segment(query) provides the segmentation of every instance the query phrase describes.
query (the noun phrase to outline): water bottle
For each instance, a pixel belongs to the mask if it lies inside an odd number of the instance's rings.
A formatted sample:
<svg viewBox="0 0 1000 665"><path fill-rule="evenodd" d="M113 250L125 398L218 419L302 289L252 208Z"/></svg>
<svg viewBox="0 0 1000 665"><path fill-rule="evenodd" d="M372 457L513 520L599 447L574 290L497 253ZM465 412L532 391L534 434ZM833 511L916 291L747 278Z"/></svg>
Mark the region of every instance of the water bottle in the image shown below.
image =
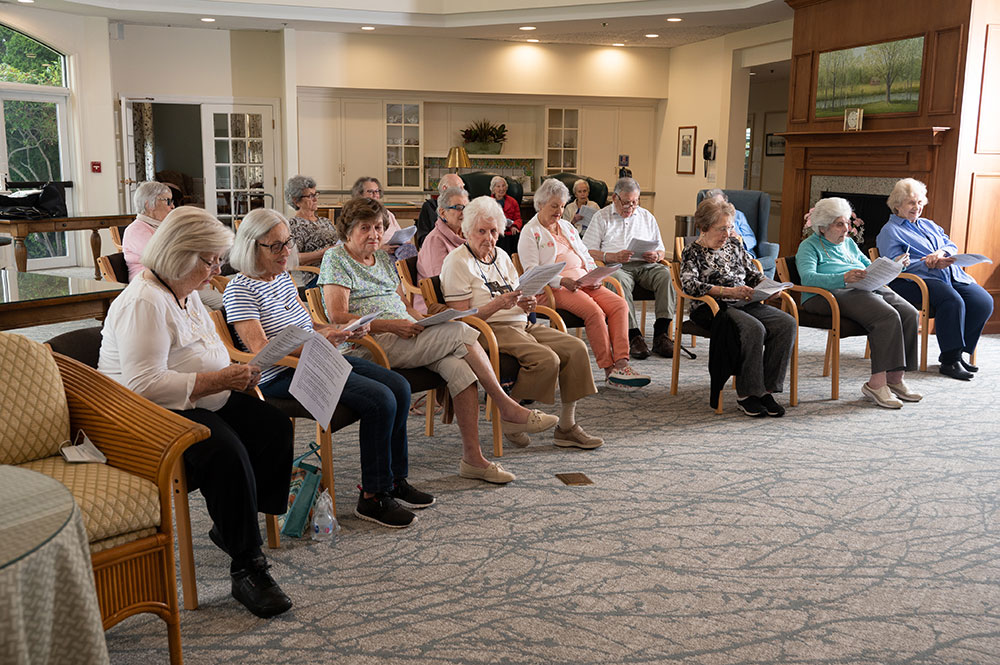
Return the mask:
<svg viewBox="0 0 1000 665"><path fill-rule="evenodd" d="M322 493L317 497L316 503L313 511L312 530L312 540L319 541L331 542L336 534L341 528L333 513L333 505L328 490L324 489Z"/></svg>

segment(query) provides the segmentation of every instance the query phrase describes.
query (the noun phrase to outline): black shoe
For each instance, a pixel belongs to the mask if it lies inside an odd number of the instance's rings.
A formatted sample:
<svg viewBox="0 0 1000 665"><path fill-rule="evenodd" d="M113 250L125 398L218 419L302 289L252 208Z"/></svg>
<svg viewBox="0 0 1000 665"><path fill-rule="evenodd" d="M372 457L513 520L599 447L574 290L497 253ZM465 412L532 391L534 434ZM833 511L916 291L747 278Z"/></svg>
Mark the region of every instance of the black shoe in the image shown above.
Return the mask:
<svg viewBox="0 0 1000 665"><path fill-rule="evenodd" d="M377 494L371 498L365 498L361 491L354 514L361 519L374 522L390 528L401 528L408 527L417 520L416 515L399 505L396 499L386 493Z"/></svg>
<svg viewBox="0 0 1000 665"><path fill-rule="evenodd" d="M959 360L960 365L968 372L974 373L979 371L978 366L972 364L960 358Z"/></svg>
<svg viewBox="0 0 1000 665"><path fill-rule="evenodd" d="M211 541L220 549L227 554L232 556L228 549L223 542L221 535L218 530L216 525L213 524L211 529L208 534Z"/></svg>
<svg viewBox="0 0 1000 665"><path fill-rule="evenodd" d="M255 615L262 618L269 618L289 610L292 606L292 602L268 573L269 565L263 556L258 556L251 560L248 566L231 574L232 582L232 595L236 599Z"/></svg>
<svg viewBox="0 0 1000 665"><path fill-rule="evenodd" d="M655 336L652 348L653 352L665 358L673 358L674 352L674 346L672 341L667 333L661 333Z"/></svg>
<svg viewBox="0 0 1000 665"><path fill-rule="evenodd" d="M414 509L421 509L429 507L435 503L435 498L429 494L416 489L409 484L406 479L401 479L396 482L394 487L388 494L405 508Z"/></svg>
<svg viewBox="0 0 1000 665"><path fill-rule="evenodd" d="M970 372L966 371L960 363L960 361L949 363L941 364L939 370L941 374L960 380L971 380L974 375Z"/></svg>
<svg viewBox="0 0 1000 665"><path fill-rule="evenodd" d="M767 415L773 417L782 417L785 413L785 408L776 402L772 394L768 393L759 398L759 401L766 411Z"/></svg>
<svg viewBox="0 0 1000 665"><path fill-rule="evenodd" d="M644 339L640 334L630 339L630 357L637 360L643 360L649 357L650 351L646 344Z"/></svg>
<svg viewBox="0 0 1000 665"><path fill-rule="evenodd" d="M749 396L741 400L737 400L737 405L747 416L754 417L760 417L766 415L767 411L761 402L760 398L753 396Z"/></svg>

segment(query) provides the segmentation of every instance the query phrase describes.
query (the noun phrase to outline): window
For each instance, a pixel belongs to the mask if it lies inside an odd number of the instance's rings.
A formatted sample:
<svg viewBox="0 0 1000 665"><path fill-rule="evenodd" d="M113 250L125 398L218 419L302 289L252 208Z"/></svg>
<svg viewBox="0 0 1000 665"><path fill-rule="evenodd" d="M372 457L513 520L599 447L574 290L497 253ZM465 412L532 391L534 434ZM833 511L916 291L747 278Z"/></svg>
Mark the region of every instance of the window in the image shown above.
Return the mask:
<svg viewBox="0 0 1000 665"><path fill-rule="evenodd" d="M64 87L64 58L62 54L27 36L6 26L0 25L0 81L14 83L22 83L56 87Z"/></svg>

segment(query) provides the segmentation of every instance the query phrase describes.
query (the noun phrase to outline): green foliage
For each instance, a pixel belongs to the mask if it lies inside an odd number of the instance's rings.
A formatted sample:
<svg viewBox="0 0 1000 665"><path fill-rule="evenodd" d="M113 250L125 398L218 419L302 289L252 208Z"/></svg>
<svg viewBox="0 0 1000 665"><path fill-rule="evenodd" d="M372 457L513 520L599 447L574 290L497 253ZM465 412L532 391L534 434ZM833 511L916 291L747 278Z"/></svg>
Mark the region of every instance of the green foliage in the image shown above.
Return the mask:
<svg viewBox="0 0 1000 665"><path fill-rule="evenodd" d="M56 86L63 86L63 56L45 45L5 26L0 25L0 81Z"/></svg>
<svg viewBox="0 0 1000 665"><path fill-rule="evenodd" d="M504 143L507 139L507 129L504 123L497 125L492 123L487 119L483 119L475 122L461 132L463 140L468 143Z"/></svg>
<svg viewBox="0 0 1000 665"><path fill-rule="evenodd" d="M911 112L917 110L923 51L923 36L862 47L828 52L820 54L816 94L816 117L839 117L847 107L862 107L866 116L883 113Z"/></svg>

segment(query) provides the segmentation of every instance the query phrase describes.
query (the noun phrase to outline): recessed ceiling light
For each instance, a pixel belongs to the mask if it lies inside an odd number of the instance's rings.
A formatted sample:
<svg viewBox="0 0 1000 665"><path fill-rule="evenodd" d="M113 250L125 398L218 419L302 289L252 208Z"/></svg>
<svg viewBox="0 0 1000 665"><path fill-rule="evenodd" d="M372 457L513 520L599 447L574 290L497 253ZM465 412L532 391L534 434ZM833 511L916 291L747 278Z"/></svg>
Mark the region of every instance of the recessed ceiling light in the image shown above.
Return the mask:
<svg viewBox="0 0 1000 665"><path fill-rule="evenodd" d="M216 21L216 18L204 17L200 19L202 22L211 23Z"/></svg>
<svg viewBox="0 0 1000 665"><path fill-rule="evenodd" d="M25 4L32 4L36 1L34 0L18 0L18 2Z"/></svg>
<svg viewBox="0 0 1000 665"><path fill-rule="evenodd" d="M362 25L361 30L368 31L374 31L376 27L372 26L363 26Z"/></svg>
<svg viewBox="0 0 1000 665"><path fill-rule="evenodd" d="M619 47L623 47L626 45L623 43L613 43L612 46Z"/></svg>
<svg viewBox="0 0 1000 665"><path fill-rule="evenodd" d="M750 72L749 73L750 76L755 76L756 74L757 73L752 71Z"/></svg>
<svg viewBox="0 0 1000 665"><path fill-rule="evenodd" d="M518 28L520 29L518 30L527 31L531 31L536 30L536 26L522 26Z"/></svg>
<svg viewBox="0 0 1000 665"><path fill-rule="evenodd" d="M654 33L650 33L645 35L646 38L658 38L659 36L659 35Z"/></svg>
<svg viewBox="0 0 1000 665"><path fill-rule="evenodd" d="M540 40L538 39L527 39L526 41L529 43L539 43Z"/></svg>
<svg viewBox="0 0 1000 665"><path fill-rule="evenodd" d="M669 22L680 22L684 19L677 17L670 17L666 19Z"/></svg>

